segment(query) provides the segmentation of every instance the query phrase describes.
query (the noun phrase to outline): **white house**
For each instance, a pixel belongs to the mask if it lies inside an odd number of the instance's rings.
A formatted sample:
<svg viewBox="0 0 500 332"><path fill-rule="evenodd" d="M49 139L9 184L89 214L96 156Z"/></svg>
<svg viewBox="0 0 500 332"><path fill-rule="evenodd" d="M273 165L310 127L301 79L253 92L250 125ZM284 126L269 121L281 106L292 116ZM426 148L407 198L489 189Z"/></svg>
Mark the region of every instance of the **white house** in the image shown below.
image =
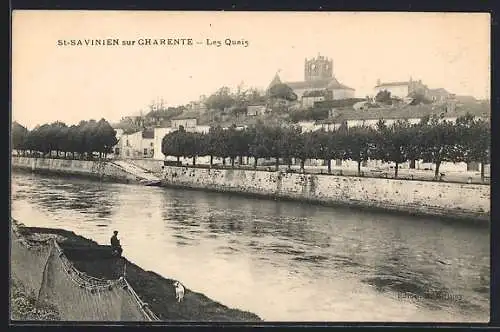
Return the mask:
<svg viewBox="0 0 500 332"><path fill-rule="evenodd" d="M247 107L247 115L250 116L260 116L266 113L266 106L264 105L250 105L248 106Z"/></svg>
<svg viewBox="0 0 500 332"><path fill-rule="evenodd" d="M419 93L425 96L430 98L429 90L426 85L423 84L421 80L415 82L411 77L409 81L397 82L382 82L378 80L376 85L374 88L374 96L376 96L379 92L384 91L390 91L391 97L395 97L403 99L412 93Z"/></svg>
<svg viewBox="0 0 500 332"><path fill-rule="evenodd" d="M177 130L182 126L183 128L187 130L190 129L195 128L197 124L197 119L195 118L182 118L177 119L172 119L171 122L171 127L176 129Z"/></svg>
<svg viewBox="0 0 500 332"><path fill-rule="evenodd" d="M153 157L154 153L154 131L150 130L143 130L145 131L140 131L130 134L122 134L115 148L115 156L122 158L149 158Z"/></svg>
<svg viewBox="0 0 500 332"><path fill-rule="evenodd" d="M300 126L303 132L313 131L316 130L316 121L301 121L296 124L299 126Z"/></svg>
<svg viewBox="0 0 500 332"><path fill-rule="evenodd" d="M182 126L183 126L186 131L190 131L191 130L197 126L197 118L199 117L199 113L198 113L194 111L187 111L171 120L171 127L177 130Z"/></svg>
<svg viewBox="0 0 500 332"><path fill-rule="evenodd" d="M162 141L165 136L166 135L174 131L174 129L170 127L166 127L168 128L154 128L154 140L153 145L154 151L153 158L157 160L164 160L165 156L162 152Z"/></svg>
<svg viewBox="0 0 500 332"><path fill-rule="evenodd" d="M124 130L120 128L116 128L115 130L116 134L115 137L116 135L117 140L119 140L123 134L124 132Z"/></svg>
<svg viewBox="0 0 500 332"><path fill-rule="evenodd" d="M205 134L209 132L210 128L210 126L203 125L198 125L193 128L194 127L190 127L189 130L191 132L195 132Z"/></svg>
<svg viewBox="0 0 500 332"><path fill-rule="evenodd" d="M305 109L311 108L313 107L315 102L318 102L323 101L328 99L332 99L333 93L333 91L329 90L315 90L311 91L308 91L303 94L301 99L302 107Z"/></svg>

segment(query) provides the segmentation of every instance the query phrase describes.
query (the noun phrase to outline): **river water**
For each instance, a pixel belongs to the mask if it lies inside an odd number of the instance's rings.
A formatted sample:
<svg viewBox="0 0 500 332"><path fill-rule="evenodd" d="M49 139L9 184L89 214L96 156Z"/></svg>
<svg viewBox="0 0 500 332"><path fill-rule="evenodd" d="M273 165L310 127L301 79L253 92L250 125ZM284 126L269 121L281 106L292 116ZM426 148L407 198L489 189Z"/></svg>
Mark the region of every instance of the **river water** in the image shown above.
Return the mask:
<svg viewBox="0 0 500 332"><path fill-rule="evenodd" d="M230 307L251 311L268 321L312 321L485 322L489 321L490 273L490 235L488 226L440 220L436 218L420 218L250 198L217 193L97 182L97 181L13 172L12 177L12 216L28 226L63 228L107 245L114 229L118 230L126 257L143 268L181 281L188 287Z"/></svg>

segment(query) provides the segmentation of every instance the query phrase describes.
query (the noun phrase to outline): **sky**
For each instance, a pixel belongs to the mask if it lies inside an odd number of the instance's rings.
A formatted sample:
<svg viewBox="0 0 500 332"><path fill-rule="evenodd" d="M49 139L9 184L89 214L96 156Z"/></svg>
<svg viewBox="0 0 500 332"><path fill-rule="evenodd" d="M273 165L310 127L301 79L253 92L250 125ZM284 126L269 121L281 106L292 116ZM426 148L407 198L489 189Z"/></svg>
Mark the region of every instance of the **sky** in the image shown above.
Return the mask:
<svg viewBox="0 0 500 332"><path fill-rule="evenodd" d="M453 93L484 98L490 97L490 16L484 13L405 13L343 12L331 13L309 12L232 12L59 11L14 11L12 21L12 119L31 129L38 124L61 121L71 125L83 120L104 118L112 123L124 116L146 112L151 101L162 97L168 106L177 106L210 94L223 86L233 88L242 83L247 87L266 88L279 69L282 81L302 81L304 74L304 61L320 54L333 59L334 75L340 82L355 89L357 97L372 95L377 81L406 81L411 77L433 88L442 87ZM60 46L58 41L101 39L118 39L119 46ZM138 45L141 39L164 39L191 38L194 45ZM240 41L240 45L224 46L225 39ZM222 46L208 45L207 40L221 40ZM134 40L135 45L123 46L121 42Z"/></svg>

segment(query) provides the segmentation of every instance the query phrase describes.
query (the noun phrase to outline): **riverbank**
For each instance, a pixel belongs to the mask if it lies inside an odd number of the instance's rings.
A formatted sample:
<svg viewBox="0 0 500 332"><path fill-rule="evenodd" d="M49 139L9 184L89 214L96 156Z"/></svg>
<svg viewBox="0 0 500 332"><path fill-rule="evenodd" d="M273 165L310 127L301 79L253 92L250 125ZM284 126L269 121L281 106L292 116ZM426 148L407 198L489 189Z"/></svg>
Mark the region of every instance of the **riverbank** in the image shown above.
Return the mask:
<svg viewBox="0 0 500 332"><path fill-rule="evenodd" d="M414 215L486 222L490 220L490 185L450 182L411 180L365 177L358 177L324 174L306 174L244 169L222 169L164 166L161 175L161 184L166 187L213 191L274 199L299 201L330 206L340 206ZM131 183L141 183L136 177L120 168L112 162L47 159L39 159L24 157L12 157L12 165L14 169L30 170L36 172L81 176L107 181ZM141 164L140 167L148 167Z"/></svg>
<svg viewBox="0 0 500 332"><path fill-rule="evenodd" d="M143 301L149 304L150 309L163 321L208 321L212 322L237 321L248 321L255 322L261 320L258 316L252 313L230 308L212 300L200 293L194 292L186 287L184 300L180 303L176 302L173 284L174 280L163 277L151 271L146 271L123 257L123 261L126 266L126 278L129 283ZM111 262L114 258L109 255L109 246L98 245L95 241L85 238L67 230L35 227L20 227L19 232L29 238L49 235L58 236L58 242L65 254L77 269L94 277L108 279L116 279L117 275L114 266Z"/></svg>
<svg viewBox="0 0 500 332"><path fill-rule="evenodd" d="M126 171L114 163L104 160L92 160L94 161L83 160L59 159L24 157L12 156L12 162L11 164L13 169L24 170L42 174L46 174L69 175L95 179L106 182L129 183L139 183L142 179Z"/></svg>
<svg viewBox="0 0 500 332"><path fill-rule="evenodd" d="M304 174L236 169L211 169L165 166L161 185L168 187L205 190L270 198L290 200L320 204L328 206L340 206L417 215L437 216L443 218L474 220L485 222L489 222L490 216L490 186L473 184L377 178L351 177L331 175L313 174Z"/></svg>

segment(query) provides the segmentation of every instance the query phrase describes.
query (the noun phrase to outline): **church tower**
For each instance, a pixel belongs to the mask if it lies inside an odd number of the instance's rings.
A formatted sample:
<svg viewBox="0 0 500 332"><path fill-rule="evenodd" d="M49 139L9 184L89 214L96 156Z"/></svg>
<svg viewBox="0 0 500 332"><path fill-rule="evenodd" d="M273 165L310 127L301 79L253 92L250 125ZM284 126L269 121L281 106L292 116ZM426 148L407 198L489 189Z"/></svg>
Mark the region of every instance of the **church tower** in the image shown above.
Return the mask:
<svg viewBox="0 0 500 332"><path fill-rule="evenodd" d="M304 80L307 81L324 80L333 78L333 60L318 54L317 58L310 59L312 60L305 59L304 70Z"/></svg>

